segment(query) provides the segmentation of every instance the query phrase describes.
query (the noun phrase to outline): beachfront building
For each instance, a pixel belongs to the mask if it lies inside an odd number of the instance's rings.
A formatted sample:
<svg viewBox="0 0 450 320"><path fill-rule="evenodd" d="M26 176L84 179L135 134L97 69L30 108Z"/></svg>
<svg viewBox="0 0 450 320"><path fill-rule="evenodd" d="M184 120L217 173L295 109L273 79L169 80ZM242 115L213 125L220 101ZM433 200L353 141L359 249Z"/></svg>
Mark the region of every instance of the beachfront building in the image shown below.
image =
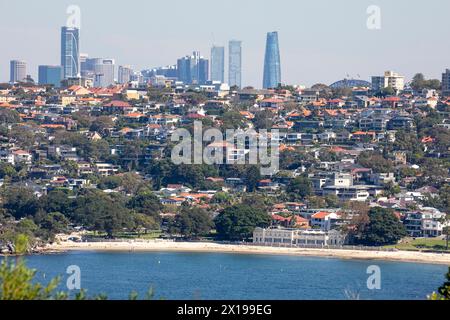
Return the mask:
<svg viewBox="0 0 450 320"><path fill-rule="evenodd" d="M259 228L255 228L253 235L253 243L264 245L272 245L313 246L342 246L345 242L345 238L338 230L332 230L327 232L318 230L305 230L282 228L271 228L267 229Z"/></svg>

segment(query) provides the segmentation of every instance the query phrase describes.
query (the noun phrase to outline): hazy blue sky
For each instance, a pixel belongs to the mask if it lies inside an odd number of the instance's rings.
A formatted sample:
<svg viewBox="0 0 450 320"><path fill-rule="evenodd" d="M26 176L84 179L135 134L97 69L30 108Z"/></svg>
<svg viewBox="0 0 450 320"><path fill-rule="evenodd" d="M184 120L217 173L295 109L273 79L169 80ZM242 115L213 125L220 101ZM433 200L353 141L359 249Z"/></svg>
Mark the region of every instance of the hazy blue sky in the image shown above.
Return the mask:
<svg viewBox="0 0 450 320"><path fill-rule="evenodd" d="M66 8L73 3L81 8L81 51L92 56L116 58L117 64L130 64L139 69L175 64L177 58L196 50L209 57L211 44L226 45L230 39L243 40L243 84L261 87L266 33L275 30L279 32L282 62L282 80L287 83L310 85L321 82L329 84L344 77L348 74L356 78L358 74L365 80L390 68L409 77L420 70L428 77L440 78L443 70L450 67L450 0L413 1L409 0L324 0L307 1L299 0L172 0L168 1L142 0L113 1L99 0L42 0L38 1L22 0L7 1L0 0L0 40L0 81L9 80L9 59L22 59L28 61L28 72L37 80L37 65L42 64L60 64L60 27L67 22ZM369 5L378 5L381 9L381 30L369 30L366 26L368 15L366 11Z"/></svg>

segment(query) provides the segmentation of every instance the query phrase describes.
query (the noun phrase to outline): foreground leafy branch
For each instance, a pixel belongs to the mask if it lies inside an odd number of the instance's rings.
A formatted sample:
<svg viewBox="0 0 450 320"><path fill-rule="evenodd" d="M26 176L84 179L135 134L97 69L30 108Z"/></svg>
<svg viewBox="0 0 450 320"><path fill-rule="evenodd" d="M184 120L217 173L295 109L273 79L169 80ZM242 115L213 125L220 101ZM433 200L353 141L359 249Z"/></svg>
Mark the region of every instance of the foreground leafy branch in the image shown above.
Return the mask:
<svg viewBox="0 0 450 320"><path fill-rule="evenodd" d="M75 300L108 300L107 295L98 295L91 297L88 296L86 290L81 290L72 297L68 292L59 291L57 289L61 279L58 277L53 279L45 286L35 281L36 270L29 269L21 258L17 258L15 262L5 258L0 265L0 300ZM152 287L150 289L143 300L153 300L155 295ZM129 297L130 300L138 300L138 292L132 292Z"/></svg>
<svg viewBox="0 0 450 320"><path fill-rule="evenodd" d="M435 292L428 298L431 300L450 300L450 268L449 266L449 270L446 276L447 281L439 288L437 293Z"/></svg>

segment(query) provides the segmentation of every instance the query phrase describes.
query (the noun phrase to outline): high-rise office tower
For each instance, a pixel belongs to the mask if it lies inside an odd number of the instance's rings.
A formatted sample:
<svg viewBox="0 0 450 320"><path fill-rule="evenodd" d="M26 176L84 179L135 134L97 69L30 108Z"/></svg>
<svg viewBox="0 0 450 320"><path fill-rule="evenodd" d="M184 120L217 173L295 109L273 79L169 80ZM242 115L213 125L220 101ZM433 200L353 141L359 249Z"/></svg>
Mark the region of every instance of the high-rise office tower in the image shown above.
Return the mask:
<svg viewBox="0 0 450 320"><path fill-rule="evenodd" d="M119 66L118 71L118 83L121 84L125 84L130 82L131 81L131 77L133 73L131 66Z"/></svg>
<svg viewBox="0 0 450 320"><path fill-rule="evenodd" d="M263 88L276 88L281 82L281 69L280 54L278 38L278 32L269 32L267 35L267 39L265 57L264 67Z"/></svg>
<svg viewBox="0 0 450 320"><path fill-rule="evenodd" d="M446 97L449 97L450 95L450 69L446 69L445 73L442 74L442 95Z"/></svg>
<svg viewBox="0 0 450 320"><path fill-rule="evenodd" d="M14 60L10 61L10 82L13 83L21 82L25 82L27 77L27 65L25 61L17 60Z"/></svg>
<svg viewBox="0 0 450 320"><path fill-rule="evenodd" d="M178 59L177 64L177 75L178 81L180 81L186 84L190 84L192 80L191 73L191 58L188 56Z"/></svg>
<svg viewBox="0 0 450 320"><path fill-rule="evenodd" d="M234 86L241 88L242 70L241 71L242 65L242 42L240 41L233 40L229 42L229 84L231 87Z"/></svg>
<svg viewBox="0 0 450 320"><path fill-rule="evenodd" d="M39 85L52 85L57 88L61 87L62 75L62 67L60 66L56 66L42 65L38 67L38 81Z"/></svg>
<svg viewBox="0 0 450 320"><path fill-rule="evenodd" d="M116 83L114 78L115 72L115 60L113 59L95 58L97 59L89 59L93 65L94 79L94 87L100 87L105 88Z"/></svg>
<svg viewBox="0 0 450 320"><path fill-rule="evenodd" d="M90 68L88 64L89 62L89 55L85 53L81 53L80 56L80 75L82 76L80 77L93 79L93 72L92 68Z"/></svg>
<svg viewBox="0 0 450 320"><path fill-rule="evenodd" d="M202 57L201 56L198 62L198 84L202 85L206 84L209 79L209 60Z"/></svg>
<svg viewBox="0 0 450 320"><path fill-rule="evenodd" d="M201 56L199 52L193 52L193 56L186 56L177 60L177 79L185 84L197 84L201 85L206 84L209 78L209 60Z"/></svg>
<svg viewBox="0 0 450 320"><path fill-rule="evenodd" d="M63 68L63 78L65 79L77 77L81 77L80 64L79 37L79 28L62 27L61 32L61 65Z"/></svg>
<svg viewBox="0 0 450 320"><path fill-rule="evenodd" d="M211 76L210 80L213 81L219 81L222 83L226 82L225 81L224 73L225 71L225 49L226 48L222 47L213 46L211 50Z"/></svg>
<svg viewBox="0 0 450 320"><path fill-rule="evenodd" d="M190 84L198 84L199 82L199 70L200 52L198 51L194 51L191 57L190 68L191 66L191 79Z"/></svg>

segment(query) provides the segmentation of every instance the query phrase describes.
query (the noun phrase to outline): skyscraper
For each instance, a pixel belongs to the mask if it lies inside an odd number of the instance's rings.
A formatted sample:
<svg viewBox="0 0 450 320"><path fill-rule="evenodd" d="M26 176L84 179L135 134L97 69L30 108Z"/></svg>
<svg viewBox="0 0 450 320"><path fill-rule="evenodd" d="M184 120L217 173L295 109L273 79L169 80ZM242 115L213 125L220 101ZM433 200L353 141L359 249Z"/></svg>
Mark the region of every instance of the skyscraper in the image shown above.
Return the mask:
<svg viewBox="0 0 450 320"><path fill-rule="evenodd" d="M17 60L13 60L11 61L10 62L10 82L13 83L21 82L25 82L27 77L27 69L26 71L27 65L25 61Z"/></svg>
<svg viewBox="0 0 450 320"><path fill-rule="evenodd" d="M188 56L178 59L177 64L177 75L178 81L180 81L186 84L190 84L191 82L191 58Z"/></svg>
<svg viewBox="0 0 450 320"><path fill-rule="evenodd" d="M79 37L79 28L62 27L61 34L61 65L63 68L63 78L66 79L81 76L80 65Z"/></svg>
<svg viewBox="0 0 450 320"><path fill-rule="evenodd" d="M133 73L131 66L119 66L118 73L118 83L121 84L125 84L131 81L131 77Z"/></svg>
<svg viewBox="0 0 450 320"><path fill-rule="evenodd" d="M201 56L199 52L195 51L192 56L186 56L177 60L177 79L185 84L198 84L203 85L208 81L209 75L209 60Z"/></svg>
<svg viewBox="0 0 450 320"><path fill-rule="evenodd" d="M42 65L38 67L38 81L39 85L52 85L57 88L61 87L62 75L62 67L60 66L54 66Z"/></svg>
<svg viewBox="0 0 450 320"><path fill-rule="evenodd" d="M193 84L198 84L199 82L199 70L200 52L198 51L194 51L192 56L191 57L190 68L191 66L191 81L188 83Z"/></svg>
<svg viewBox="0 0 450 320"><path fill-rule="evenodd" d="M235 86L241 88L242 69L242 52L241 41L233 40L229 42L229 83L230 87Z"/></svg>
<svg viewBox="0 0 450 320"><path fill-rule="evenodd" d="M80 73L81 77L88 78L93 78L93 71L90 67L88 63L89 63L89 55L85 53L80 53Z"/></svg>
<svg viewBox="0 0 450 320"><path fill-rule="evenodd" d="M114 78L115 72L115 60L113 59L96 58L89 61L93 64L94 78L94 87L100 87L105 88L116 83Z"/></svg>
<svg viewBox="0 0 450 320"><path fill-rule="evenodd" d="M226 48L222 47L213 46L211 50L211 81L219 81L224 84L225 80L224 74L225 72L225 49Z"/></svg>
<svg viewBox="0 0 450 320"><path fill-rule="evenodd" d="M198 69L198 84L202 85L206 84L209 79L209 60L202 57L200 57L197 67Z"/></svg>
<svg viewBox="0 0 450 320"><path fill-rule="evenodd" d="M269 32L267 35L267 39L265 57L264 67L263 88L267 89L270 88L276 88L281 82L281 69L280 54L278 38L278 32Z"/></svg>

